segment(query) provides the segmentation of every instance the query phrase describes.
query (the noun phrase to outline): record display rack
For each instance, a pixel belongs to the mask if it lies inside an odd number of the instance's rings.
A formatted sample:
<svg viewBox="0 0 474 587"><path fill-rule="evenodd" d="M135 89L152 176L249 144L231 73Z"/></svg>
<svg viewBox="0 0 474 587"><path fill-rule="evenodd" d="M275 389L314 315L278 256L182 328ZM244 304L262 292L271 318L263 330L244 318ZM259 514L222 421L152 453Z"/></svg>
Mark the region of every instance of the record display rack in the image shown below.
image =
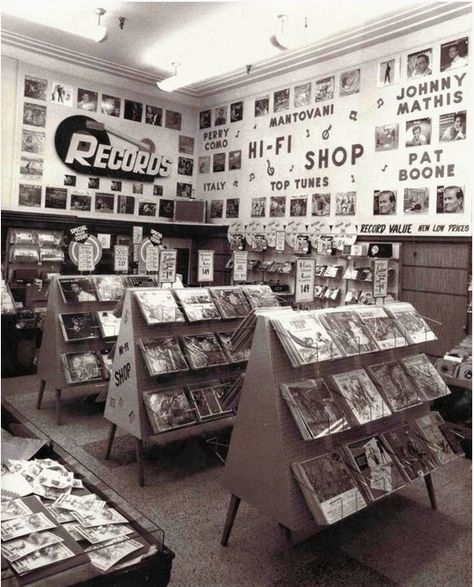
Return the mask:
<svg viewBox="0 0 474 587"><path fill-rule="evenodd" d="M169 322L152 325L147 324L134 294L138 289L128 287L125 298L120 329L113 361L104 416L111 423L110 427L106 458L110 458L117 426L136 438L137 476L140 486L145 486L145 475L143 449L144 441L153 438L153 444L158 446L217 431L232 425L235 418L233 414L229 416L155 433L151 425L147 412L144 397L145 392L156 391L171 386L185 386L215 380L223 381L239 375L245 367L246 363L236 363L211 366L204 369L183 371L151 377L139 345L164 337L178 337L216 332L230 333L235 330L242 318L211 320L192 322ZM140 288L140 291L152 291L154 288Z"/></svg>
<svg viewBox="0 0 474 587"><path fill-rule="evenodd" d="M91 395L96 394L107 389L107 380L91 383L84 383L70 384L66 379L61 358L62 353L98 351L111 348L112 342L97 338L85 340L66 341L61 328L60 315L75 312L94 312L112 310L116 305L117 301L94 301L75 303L66 303L60 291L59 278L54 278L49 287L48 304L43 329L42 344L39 352L38 365L38 375L41 380L36 408L40 410L46 389L55 389L56 416L57 426L62 424L62 399L63 393L66 389L68 393L80 392L81 398L86 392ZM84 276L68 276L68 280L76 277L81 280ZM99 274L93 278L101 278Z"/></svg>
<svg viewBox="0 0 474 587"><path fill-rule="evenodd" d="M387 432L430 412L429 402L425 402L376 420L309 441L303 439L287 404L281 393L280 384L308 379L328 378L332 375L390 361L397 361L421 352L423 343L336 359L293 368L278 336L270 321L278 316L274 315L259 315L250 355L224 472L223 485L231 497L223 532L221 545L227 545L241 500L256 508L277 522L284 538L290 578L292 574L292 532L304 531L306 535L314 534L325 527L317 524L308 506L292 470L291 464L316 457L329 452L338 446L373 435ZM436 498L431 476L427 473L424 477L432 509L436 510Z"/></svg>

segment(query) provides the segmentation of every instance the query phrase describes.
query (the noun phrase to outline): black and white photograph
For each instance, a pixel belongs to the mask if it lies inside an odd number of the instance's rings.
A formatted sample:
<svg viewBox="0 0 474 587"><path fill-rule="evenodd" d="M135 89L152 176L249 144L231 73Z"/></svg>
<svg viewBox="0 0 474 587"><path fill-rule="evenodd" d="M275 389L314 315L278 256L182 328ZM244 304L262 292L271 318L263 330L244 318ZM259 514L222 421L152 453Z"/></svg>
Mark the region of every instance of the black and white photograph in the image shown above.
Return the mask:
<svg viewBox="0 0 474 587"><path fill-rule="evenodd" d="M159 107L153 106L147 104L145 111L145 123L150 125L159 126L163 126L163 109Z"/></svg>
<svg viewBox="0 0 474 587"><path fill-rule="evenodd" d="M198 159L198 163L199 173L201 174L205 174L210 173L210 165L211 159L210 155L206 156L200 156Z"/></svg>
<svg viewBox="0 0 474 587"><path fill-rule="evenodd" d="M339 81L339 96L345 96L360 92L361 76L361 69L355 69L340 74Z"/></svg>
<svg viewBox="0 0 474 587"><path fill-rule="evenodd" d="M117 214L133 214L135 207L135 199L133 196L119 195L117 197Z"/></svg>
<svg viewBox="0 0 474 587"><path fill-rule="evenodd" d="M331 100L334 98L335 90L335 76L332 76L315 81L315 102L318 102L327 100Z"/></svg>
<svg viewBox="0 0 474 587"><path fill-rule="evenodd" d="M42 179L43 173L44 160L25 155L22 155L20 159L20 178L23 179L35 180Z"/></svg>
<svg viewBox="0 0 474 587"><path fill-rule="evenodd" d="M21 150L25 152L32 153L38 155L43 155L44 153L45 133L41 131L37 131L26 129L22 129L22 137Z"/></svg>
<svg viewBox="0 0 474 587"><path fill-rule="evenodd" d="M421 188L404 188L404 214L425 214L429 212L429 188L419 187Z"/></svg>
<svg viewBox="0 0 474 587"><path fill-rule="evenodd" d="M399 145L399 124L386 124L384 125L375 127L375 151L386 151L391 150L398 149Z"/></svg>
<svg viewBox="0 0 474 587"><path fill-rule="evenodd" d="M58 188L46 186L45 191L45 208L61 209L65 210L67 207L67 188Z"/></svg>
<svg viewBox="0 0 474 587"><path fill-rule="evenodd" d="M42 185L24 184L19 184L19 206L37 207L41 207L42 193Z"/></svg>
<svg viewBox="0 0 474 587"><path fill-rule="evenodd" d="M155 184L153 187L153 195L156 196L163 196L163 186L158 184Z"/></svg>
<svg viewBox="0 0 474 587"><path fill-rule="evenodd" d="M229 163L228 163L230 171L235 170L239 170L241 169L242 159L242 151L240 150L236 150L234 151L230 151L229 154Z"/></svg>
<svg viewBox="0 0 474 587"><path fill-rule="evenodd" d="M39 127L46 127L46 106L27 102L25 102L23 106L23 124Z"/></svg>
<svg viewBox="0 0 474 587"><path fill-rule="evenodd" d="M186 198L191 199L193 195L192 190L192 184L180 182L177 182L176 192L176 196L182 198Z"/></svg>
<svg viewBox="0 0 474 587"><path fill-rule="evenodd" d="M206 110L199 113L199 126L200 130L206 129L211 127L211 110Z"/></svg>
<svg viewBox="0 0 474 587"><path fill-rule="evenodd" d="M99 329L92 313L69 313L67 314L59 314L59 319L65 342L93 339L99 338Z"/></svg>
<svg viewBox="0 0 474 587"><path fill-rule="evenodd" d="M122 181L118 180L111 180L110 185L110 190L113 191L122 191Z"/></svg>
<svg viewBox="0 0 474 587"><path fill-rule="evenodd" d="M97 112L98 102L98 93L94 91L82 88L78 88L77 95L77 102L76 104L77 108L83 110L91 112Z"/></svg>
<svg viewBox="0 0 474 587"><path fill-rule="evenodd" d="M138 215L141 216L156 216L157 207L157 203L153 201L149 201L148 200L144 201L139 201L138 206Z"/></svg>
<svg viewBox="0 0 474 587"><path fill-rule="evenodd" d="M439 138L440 142L448 142L462 140L466 138L466 111L460 111L441 115L439 121Z"/></svg>
<svg viewBox="0 0 474 587"><path fill-rule="evenodd" d="M401 61L399 57L393 57L383 61L378 64L378 68L377 87L384 87L392 85L400 82Z"/></svg>
<svg viewBox="0 0 474 587"><path fill-rule="evenodd" d="M308 200L306 196L291 196L289 204L289 209L290 217L307 217L307 208Z"/></svg>
<svg viewBox="0 0 474 587"><path fill-rule="evenodd" d="M68 384L74 384L100 381L105 378L102 369L101 361L98 354L94 351L81 351L65 353L61 355L63 366L64 375Z"/></svg>
<svg viewBox="0 0 474 587"><path fill-rule="evenodd" d="M373 198L373 215L395 215L397 211L397 190L375 190Z"/></svg>
<svg viewBox="0 0 474 587"><path fill-rule="evenodd" d="M273 99L273 112L277 113L281 111L288 110L290 105L290 88L285 89L274 92Z"/></svg>
<svg viewBox="0 0 474 587"><path fill-rule="evenodd" d="M59 81L52 81L51 86L51 102L65 106L69 107L73 107L74 99L74 87L63 83Z"/></svg>
<svg viewBox="0 0 474 587"><path fill-rule="evenodd" d="M176 130L181 130L182 120L182 116L180 112L170 110L166 110L165 119L165 127L169 129Z"/></svg>
<svg viewBox="0 0 474 587"><path fill-rule="evenodd" d="M210 204L210 218L213 219L222 218L223 216L223 206L224 200L219 199L221 200L212 200Z"/></svg>
<svg viewBox="0 0 474 587"><path fill-rule="evenodd" d="M256 117L265 116L269 114L269 96L266 96L255 100L254 107L254 116Z"/></svg>
<svg viewBox="0 0 474 587"><path fill-rule="evenodd" d="M125 99L124 104L124 119L136 122L142 122L143 110L143 104L139 102Z"/></svg>
<svg viewBox="0 0 474 587"><path fill-rule="evenodd" d="M64 176L64 180L63 181L65 186L69 186L74 187L76 186L76 176L74 175L65 174Z"/></svg>
<svg viewBox="0 0 474 587"><path fill-rule="evenodd" d="M468 37L463 37L442 44L440 48L440 70L441 72L454 70L460 68L468 66L469 41Z"/></svg>
<svg viewBox="0 0 474 587"><path fill-rule="evenodd" d="M197 420L194 409L191 405L183 389L179 387L173 387L158 391L151 392L144 394L144 400L150 422L155 433L159 433L174 429L196 424Z"/></svg>
<svg viewBox="0 0 474 587"><path fill-rule="evenodd" d="M25 76L24 85L24 97L44 101L46 101L47 97L48 87L48 80L40 78L29 76Z"/></svg>
<svg viewBox="0 0 474 587"><path fill-rule="evenodd" d="M223 153L214 153L213 156L213 172L225 172L226 154L225 152Z"/></svg>
<svg viewBox="0 0 474 587"><path fill-rule="evenodd" d="M101 113L106 115L114 117L120 117L121 109L121 99L117 97L103 94L101 96Z"/></svg>
<svg viewBox="0 0 474 587"><path fill-rule="evenodd" d="M178 151L181 153L189 155L193 155L194 153L194 138L189 136L179 135L178 146Z"/></svg>
<svg viewBox="0 0 474 587"><path fill-rule="evenodd" d="M331 193L316 193L311 195L311 216L330 216L330 211Z"/></svg>
<svg viewBox="0 0 474 587"><path fill-rule="evenodd" d="M154 376L181 371L187 371L189 368L179 344L178 338L172 337L164 337L146 342L139 340L140 347L150 375Z"/></svg>
<svg viewBox="0 0 474 587"><path fill-rule="evenodd" d="M427 356L423 354L413 355L400 360L404 369L416 387L417 391L425 401L430 401L450 394L451 392L446 383Z"/></svg>
<svg viewBox="0 0 474 587"><path fill-rule="evenodd" d="M310 105L311 103L311 89L312 85L311 82L307 82L307 83L300 85L294 87L294 107L297 108Z"/></svg>
<svg viewBox="0 0 474 587"><path fill-rule="evenodd" d="M163 199L159 201L159 216L164 218L173 219L174 217L174 200L164 199Z"/></svg>
<svg viewBox="0 0 474 587"><path fill-rule="evenodd" d="M132 185L132 193L135 194L143 194L143 184L138 182L134 182Z"/></svg>
<svg viewBox="0 0 474 587"><path fill-rule="evenodd" d="M95 204L94 208L96 212L107 213L114 213L115 196L112 194L103 193L97 192L95 196Z"/></svg>
<svg viewBox="0 0 474 587"><path fill-rule="evenodd" d="M449 185L447 186L437 186L437 197L436 212L439 214L462 214L464 211L464 186Z"/></svg>
<svg viewBox="0 0 474 587"><path fill-rule="evenodd" d="M286 213L286 196L270 196L269 215L271 217L285 217Z"/></svg>
<svg viewBox="0 0 474 587"><path fill-rule="evenodd" d="M88 188L91 189L99 189L100 187L100 178L98 177L89 177L88 180Z"/></svg>
<svg viewBox="0 0 474 587"><path fill-rule="evenodd" d="M233 103L230 106L230 122L237 122L242 120L243 118L243 112L244 106L242 101L237 102Z"/></svg>
<svg viewBox="0 0 474 587"><path fill-rule="evenodd" d="M192 158L183 157L179 157L178 160L178 174L181 175L191 176L193 175L193 171L194 161Z"/></svg>
<svg viewBox="0 0 474 587"><path fill-rule="evenodd" d="M407 60L407 79L416 79L426 77L432 74L433 60L433 52L432 48L428 48L408 55Z"/></svg>
<svg viewBox="0 0 474 587"><path fill-rule="evenodd" d="M406 136L405 147L431 145L431 137L432 127L430 118L425 118L408 121L406 123Z"/></svg>
<svg viewBox="0 0 474 587"><path fill-rule="evenodd" d="M230 198L226 200L226 217L227 219L232 218L239 218L240 200L239 198Z"/></svg>
<svg viewBox="0 0 474 587"><path fill-rule="evenodd" d="M227 124L227 108L226 106L224 107L219 107L214 109L214 126L221 126Z"/></svg>
<svg viewBox="0 0 474 587"><path fill-rule="evenodd" d="M335 212L336 216L355 215L356 211L356 192L337 192L335 200Z"/></svg>
<svg viewBox="0 0 474 587"><path fill-rule="evenodd" d="M265 217L266 211L266 197L255 197L251 199L251 217L254 218Z"/></svg>

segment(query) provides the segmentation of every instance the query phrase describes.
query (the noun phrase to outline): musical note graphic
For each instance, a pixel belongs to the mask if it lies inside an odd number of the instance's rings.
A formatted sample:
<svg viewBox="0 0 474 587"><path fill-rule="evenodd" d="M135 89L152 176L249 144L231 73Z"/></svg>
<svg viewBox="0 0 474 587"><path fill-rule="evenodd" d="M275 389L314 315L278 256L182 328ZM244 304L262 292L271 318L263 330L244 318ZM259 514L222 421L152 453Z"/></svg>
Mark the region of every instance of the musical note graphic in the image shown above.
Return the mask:
<svg viewBox="0 0 474 587"><path fill-rule="evenodd" d="M273 176L275 171L274 167L272 166L270 160L267 159L267 172L269 176Z"/></svg>
<svg viewBox="0 0 474 587"><path fill-rule="evenodd" d="M252 171L252 173L250 173L249 178L249 182L253 181L255 179L255 175Z"/></svg>
<svg viewBox="0 0 474 587"><path fill-rule="evenodd" d="M355 178L353 174L351 174L351 182L354 183L355 182Z"/></svg>
<svg viewBox="0 0 474 587"><path fill-rule="evenodd" d="M234 187L238 187L238 180L234 180L233 185Z"/></svg>
<svg viewBox="0 0 474 587"><path fill-rule="evenodd" d="M357 116L358 112L354 110L352 110L349 116L350 119L356 121L357 121Z"/></svg>
<svg viewBox="0 0 474 587"><path fill-rule="evenodd" d="M332 128L332 124L330 124L328 128L323 131L322 136L323 140L327 140L329 137L330 136L329 133L330 132Z"/></svg>
<svg viewBox="0 0 474 587"><path fill-rule="evenodd" d="M294 169L294 165L292 165L290 169L290 171L291 173Z"/></svg>
<svg viewBox="0 0 474 587"><path fill-rule="evenodd" d="M385 165L382 169L383 172L385 172L385 171L388 167L388 166L386 163Z"/></svg>
<svg viewBox="0 0 474 587"><path fill-rule="evenodd" d="M310 132L307 128L306 130L306 137L309 138L310 136Z"/></svg>
<svg viewBox="0 0 474 587"><path fill-rule="evenodd" d="M377 107L379 108L384 104L384 100L381 98L380 97L377 101Z"/></svg>
<svg viewBox="0 0 474 587"><path fill-rule="evenodd" d="M255 124L253 128L254 129L258 128L257 127L257 124Z"/></svg>
<svg viewBox="0 0 474 587"><path fill-rule="evenodd" d="M238 130L235 136L235 138L238 138L240 134L240 130Z"/></svg>

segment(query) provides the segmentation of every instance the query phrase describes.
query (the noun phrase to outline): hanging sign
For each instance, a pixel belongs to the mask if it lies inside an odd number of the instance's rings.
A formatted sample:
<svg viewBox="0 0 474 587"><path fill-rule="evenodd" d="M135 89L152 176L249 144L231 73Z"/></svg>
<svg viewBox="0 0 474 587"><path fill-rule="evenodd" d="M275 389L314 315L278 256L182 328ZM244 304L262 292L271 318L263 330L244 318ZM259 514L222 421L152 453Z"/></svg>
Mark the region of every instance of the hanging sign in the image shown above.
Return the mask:
<svg viewBox="0 0 474 587"><path fill-rule="evenodd" d="M160 284L165 283L174 283L176 280L177 251L173 249L164 249L160 251L159 262L159 273L158 280Z"/></svg>
<svg viewBox="0 0 474 587"><path fill-rule="evenodd" d="M388 275L389 263L388 259L374 259L373 264L373 297L376 298L386 297L388 292Z"/></svg>
<svg viewBox="0 0 474 587"><path fill-rule="evenodd" d="M197 278L198 282L214 282L214 250L198 250L198 276Z"/></svg>
<svg viewBox="0 0 474 587"><path fill-rule="evenodd" d="M72 242L84 243L89 237L89 233L87 225L80 225L82 226L73 227L68 230L68 234Z"/></svg>
<svg viewBox="0 0 474 587"><path fill-rule="evenodd" d="M90 234L84 244L86 244L93 248L93 261L94 267L98 264L102 257L102 247L100 243L96 237ZM71 261L74 265L78 266L79 260L79 248L81 245L81 243L72 240L69 244L68 251L69 257Z"/></svg>
<svg viewBox="0 0 474 587"><path fill-rule="evenodd" d="M248 257L248 251L233 251L233 282L245 282L247 279Z"/></svg>
<svg viewBox="0 0 474 587"><path fill-rule="evenodd" d="M143 227L141 226L133 226L133 244L139 244L143 239Z"/></svg>
<svg viewBox="0 0 474 587"><path fill-rule="evenodd" d="M275 250L279 252L283 252L285 248L285 232L284 230L282 231L276 231L275 244Z"/></svg>
<svg viewBox="0 0 474 587"><path fill-rule="evenodd" d="M95 269L94 258L94 250L93 246L90 243L78 244L78 262L77 266L79 272L93 271Z"/></svg>
<svg viewBox="0 0 474 587"><path fill-rule="evenodd" d="M148 272L158 272L159 268L159 259L160 251L157 247L150 246L146 248L145 255L145 270Z"/></svg>
<svg viewBox="0 0 474 587"><path fill-rule="evenodd" d="M154 229L151 229L149 238L151 242L154 246L158 246L162 244L163 242L163 235L158 231Z"/></svg>
<svg viewBox="0 0 474 587"><path fill-rule="evenodd" d="M129 266L129 247L126 245L114 245L114 271L121 272L128 272Z"/></svg>
<svg viewBox="0 0 474 587"><path fill-rule="evenodd" d="M296 260L295 289L295 303L305 303L314 301L315 275L316 259L312 258L308 259L300 258Z"/></svg>

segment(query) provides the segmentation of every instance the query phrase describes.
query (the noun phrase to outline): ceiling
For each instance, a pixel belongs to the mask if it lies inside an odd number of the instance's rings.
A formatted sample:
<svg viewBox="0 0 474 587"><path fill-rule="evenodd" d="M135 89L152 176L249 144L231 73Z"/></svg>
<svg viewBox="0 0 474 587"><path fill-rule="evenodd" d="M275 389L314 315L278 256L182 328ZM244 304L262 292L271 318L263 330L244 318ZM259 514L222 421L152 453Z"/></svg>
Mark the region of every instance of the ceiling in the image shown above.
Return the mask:
<svg viewBox="0 0 474 587"><path fill-rule="evenodd" d="M101 0L68 3L55 0L38 0L31 2L17 0L2 2L2 43L130 79L151 84L173 74L173 60L181 63L181 71L199 72L199 81L180 90L184 94L201 98L226 89L236 88L352 51L374 43L395 37L470 12L471 2L418 2L398 0L344 0L332 3L325 0L283 2L279 1L199 2L116 2ZM287 32L292 32L301 42L299 49L281 51L270 43L270 36L279 30L277 14L288 14ZM99 6L107 10L101 22L108 27L108 38L100 44L71 33L83 26L98 23L93 9ZM126 18L123 31L119 27L119 17ZM247 74L245 65L252 65L251 75ZM308 28L303 27L306 16Z"/></svg>

